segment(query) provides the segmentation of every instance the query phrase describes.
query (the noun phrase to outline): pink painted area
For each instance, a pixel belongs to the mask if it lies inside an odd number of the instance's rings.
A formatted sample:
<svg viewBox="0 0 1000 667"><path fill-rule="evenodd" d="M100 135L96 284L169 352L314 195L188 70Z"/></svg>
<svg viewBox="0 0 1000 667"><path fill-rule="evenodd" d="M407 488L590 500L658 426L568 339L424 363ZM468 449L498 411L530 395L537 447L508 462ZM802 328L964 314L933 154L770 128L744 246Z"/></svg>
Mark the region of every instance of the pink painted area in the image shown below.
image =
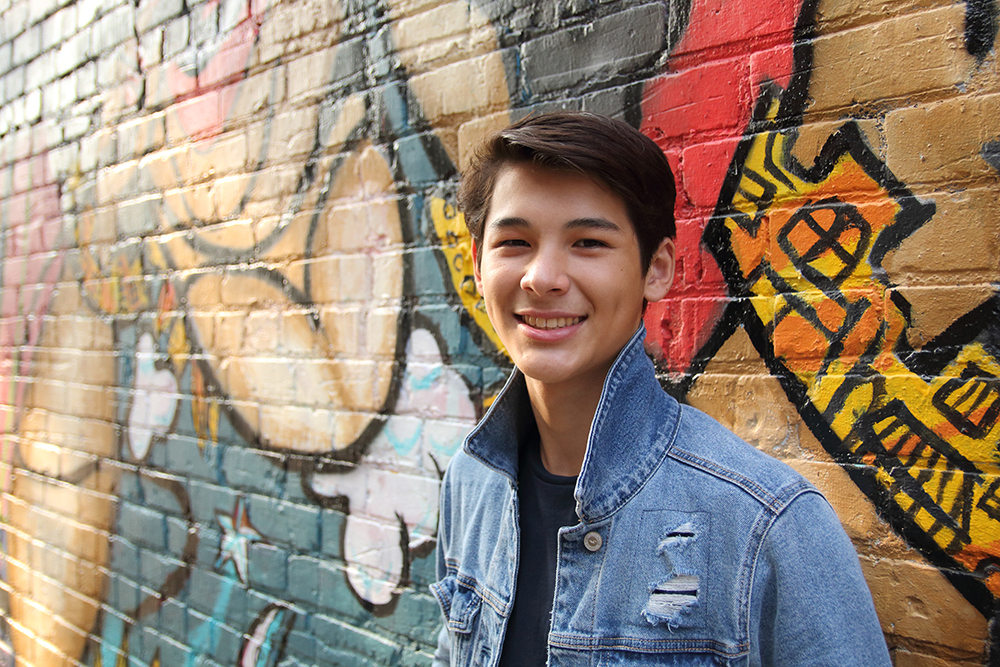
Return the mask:
<svg viewBox="0 0 1000 667"><path fill-rule="evenodd" d="M0 404L8 407L7 416L0 426L0 433L11 433L17 430L16 417L25 406L26 394L30 381L34 351L40 340L43 323L63 267L64 253L60 245L61 212L59 187L48 171L47 156L43 154L22 160L6 168L30 174L25 192L0 201L0 228L4 239L2 265L0 272L0 389ZM9 462L14 452L6 443L3 450L3 462Z"/></svg>
<svg viewBox="0 0 1000 667"><path fill-rule="evenodd" d="M197 95L177 104L174 109L185 133L192 138L214 137L220 133L224 119L219 103L219 91L204 91Z"/></svg>
<svg viewBox="0 0 1000 667"><path fill-rule="evenodd" d="M787 88L794 70L792 42L801 4L798 0L694 0L687 32L671 54L666 71L645 84L642 130L664 149L678 179L678 275L667 301L651 305L646 314L647 347L671 372L684 372L690 367L694 354L706 344L722 312L727 294L724 279L709 250L701 242L704 227L718 200L719 193L739 141L745 131L762 84L770 81Z"/></svg>
<svg viewBox="0 0 1000 667"><path fill-rule="evenodd" d="M252 52L259 32L260 20L251 2L244 7L240 23L230 31L202 70L193 75L170 62L167 66L167 80L171 92L178 101L187 98L188 102L178 105L177 114L182 128L191 138L205 138L217 136L221 131L235 100L235 96L219 96L218 89L227 84L244 81ZM218 1L206 6L206 11Z"/></svg>

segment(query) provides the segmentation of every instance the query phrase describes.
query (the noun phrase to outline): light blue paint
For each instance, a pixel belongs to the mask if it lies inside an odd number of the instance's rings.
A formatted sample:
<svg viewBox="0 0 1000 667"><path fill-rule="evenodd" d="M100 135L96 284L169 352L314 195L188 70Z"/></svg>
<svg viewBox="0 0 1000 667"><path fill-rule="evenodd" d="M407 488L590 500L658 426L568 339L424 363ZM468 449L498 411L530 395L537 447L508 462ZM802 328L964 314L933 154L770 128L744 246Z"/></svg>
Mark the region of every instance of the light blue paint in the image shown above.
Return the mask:
<svg viewBox="0 0 1000 667"><path fill-rule="evenodd" d="M406 456L411 452L418 442L423 432L424 423L420 422L418 427L412 436L407 438L401 438L397 436L393 428L387 427L384 431L386 437L397 453L401 456Z"/></svg>
<svg viewBox="0 0 1000 667"><path fill-rule="evenodd" d="M433 385L440 377L442 373L442 369L438 367L419 377L412 375L409 378L409 383L414 391L422 391L431 389Z"/></svg>
<svg viewBox="0 0 1000 667"><path fill-rule="evenodd" d="M102 640L100 652L101 656L101 661L103 665L117 665L118 655L116 648L122 646L124 641L124 624L122 619L115 615L105 613L103 624Z"/></svg>
<svg viewBox="0 0 1000 667"><path fill-rule="evenodd" d="M201 653L214 654L219 640L215 621L224 622L226 613L234 587L238 582L235 576L235 567L227 563L226 575L220 595L216 598L211 619L204 621L196 628L189 632L188 641L189 651L185 663L186 667L194 667Z"/></svg>

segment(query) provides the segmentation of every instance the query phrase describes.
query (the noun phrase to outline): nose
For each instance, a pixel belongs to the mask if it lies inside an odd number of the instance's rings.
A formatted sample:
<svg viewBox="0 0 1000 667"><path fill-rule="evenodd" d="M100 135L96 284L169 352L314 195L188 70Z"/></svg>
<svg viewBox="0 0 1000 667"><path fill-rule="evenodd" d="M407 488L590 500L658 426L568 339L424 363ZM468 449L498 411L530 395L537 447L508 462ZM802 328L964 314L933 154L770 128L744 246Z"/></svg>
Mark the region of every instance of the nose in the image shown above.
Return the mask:
<svg viewBox="0 0 1000 667"><path fill-rule="evenodd" d="M522 289L541 295L545 295L564 292L568 290L570 282L567 271L566 260L558 250L552 249L542 249L533 256L525 268L520 284Z"/></svg>

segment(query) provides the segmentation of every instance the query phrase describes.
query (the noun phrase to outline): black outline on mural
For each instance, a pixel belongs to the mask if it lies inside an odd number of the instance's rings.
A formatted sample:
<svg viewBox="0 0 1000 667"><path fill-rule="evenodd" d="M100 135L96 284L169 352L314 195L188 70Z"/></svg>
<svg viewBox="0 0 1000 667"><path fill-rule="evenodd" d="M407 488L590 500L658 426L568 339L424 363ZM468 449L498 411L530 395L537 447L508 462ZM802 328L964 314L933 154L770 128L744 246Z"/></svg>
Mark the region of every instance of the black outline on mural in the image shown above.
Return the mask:
<svg viewBox="0 0 1000 667"><path fill-rule="evenodd" d="M296 612L289 606L277 603L270 603L255 618L244 635L237 661L238 667L243 667L245 661L248 657L247 653L251 648L251 639L260 627L267 620L267 616L273 612L277 615L283 613L287 616L279 620L275 618L271 620L272 624L278 621L280 628L280 640L272 646L270 655L277 656L276 660L270 661L270 665L276 665L279 658L283 655L288 636L294 625L297 618ZM254 662L254 667L260 666L259 657Z"/></svg>

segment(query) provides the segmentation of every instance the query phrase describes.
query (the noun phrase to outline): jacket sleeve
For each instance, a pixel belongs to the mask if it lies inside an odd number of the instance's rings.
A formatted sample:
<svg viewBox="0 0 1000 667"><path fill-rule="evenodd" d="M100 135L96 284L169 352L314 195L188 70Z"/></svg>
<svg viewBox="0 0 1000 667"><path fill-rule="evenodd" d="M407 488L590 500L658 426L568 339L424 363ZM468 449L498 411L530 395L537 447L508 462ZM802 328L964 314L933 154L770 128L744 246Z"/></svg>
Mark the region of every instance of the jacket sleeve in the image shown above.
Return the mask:
<svg viewBox="0 0 1000 667"><path fill-rule="evenodd" d="M795 498L774 520L764 540L753 587L754 593L751 613L758 615L756 647L760 664L778 667L891 667L890 658L871 596L861 570L857 553L828 502L817 492L807 492Z"/></svg>
<svg viewBox="0 0 1000 667"><path fill-rule="evenodd" d="M439 503L439 512L437 541L435 549L436 573L436 581L441 582L447 574L444 552L445 553L449 531L448 506L448 477L447 472L442 482ZM432 667L450 667L451 661L450 651L451 645L446 620L442 612L442 621L437 637L436 648L433 657Z"/></svg>

